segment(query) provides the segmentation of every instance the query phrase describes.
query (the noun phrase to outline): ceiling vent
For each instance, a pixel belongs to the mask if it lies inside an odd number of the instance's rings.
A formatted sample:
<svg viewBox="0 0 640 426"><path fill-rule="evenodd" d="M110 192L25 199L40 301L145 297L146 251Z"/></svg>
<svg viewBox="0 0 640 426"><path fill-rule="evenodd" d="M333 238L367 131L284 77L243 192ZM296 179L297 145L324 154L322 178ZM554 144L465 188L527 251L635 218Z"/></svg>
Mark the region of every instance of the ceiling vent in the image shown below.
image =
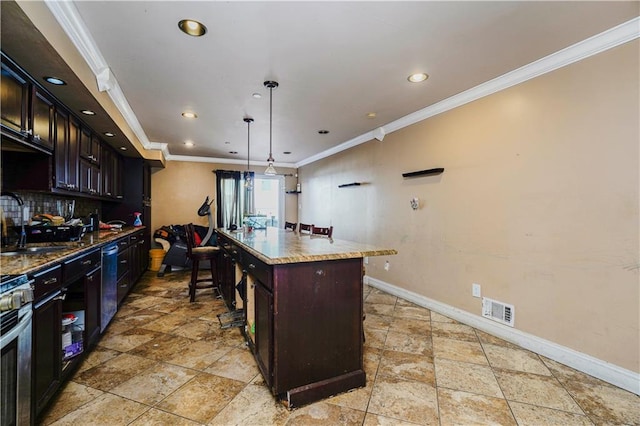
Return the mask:
<svg viewBox="0 0 640 426"><path fill-rule="evenodd" d="M514 306L487 298L482 298L482 316L509 326L514 327Z"/></svg>

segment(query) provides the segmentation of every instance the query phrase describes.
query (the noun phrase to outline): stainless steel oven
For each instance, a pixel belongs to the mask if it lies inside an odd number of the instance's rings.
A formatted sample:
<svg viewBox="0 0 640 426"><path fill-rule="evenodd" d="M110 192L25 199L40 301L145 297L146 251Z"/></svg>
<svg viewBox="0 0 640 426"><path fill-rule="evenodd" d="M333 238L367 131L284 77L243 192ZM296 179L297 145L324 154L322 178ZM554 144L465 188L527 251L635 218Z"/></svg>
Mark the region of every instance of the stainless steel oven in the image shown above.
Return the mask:
<svg viewBox="0 0 640 426"><path fill-rule="evenodd" d="M33 292L31 285L33 281L28 280L27 275L9 276L5 275L0 278L0 335L1 357L0 367L1 371L0 384L0 426L14 425L19 426L27 426L31 424L31 354L32 318L33 312L32 308Z"/></svg>

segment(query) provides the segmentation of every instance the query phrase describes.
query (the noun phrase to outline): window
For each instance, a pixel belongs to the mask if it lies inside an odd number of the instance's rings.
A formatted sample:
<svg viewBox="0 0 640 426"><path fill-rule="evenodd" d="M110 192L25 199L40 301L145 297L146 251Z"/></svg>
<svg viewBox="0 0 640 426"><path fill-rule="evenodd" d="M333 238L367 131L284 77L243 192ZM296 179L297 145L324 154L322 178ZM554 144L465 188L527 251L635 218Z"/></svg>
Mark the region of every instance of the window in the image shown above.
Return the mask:
<svg viewBox="0 0 640 426"><path fill-rule="evenodd" d="M239 227L246 223L251 225L258 229L268 226L278 227L284 223L284 176L276 176L256 175L250 171L253 184L249 188L245 184L245 173L234 171L225 171L217 170L216 174L217 188L217 227L228 228L233 224Z"/></svg>

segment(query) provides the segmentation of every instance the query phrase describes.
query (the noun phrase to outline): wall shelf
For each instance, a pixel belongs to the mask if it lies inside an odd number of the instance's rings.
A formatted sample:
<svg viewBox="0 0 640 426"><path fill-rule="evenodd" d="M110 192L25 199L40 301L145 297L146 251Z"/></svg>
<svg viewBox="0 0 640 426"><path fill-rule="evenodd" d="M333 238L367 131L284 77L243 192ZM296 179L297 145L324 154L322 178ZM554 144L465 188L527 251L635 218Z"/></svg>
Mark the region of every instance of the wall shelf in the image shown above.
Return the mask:
<svg viewBox="0 0 640 426"><path fill-rule="evenodd" d="M422 176L435 175L443 173L444 169L445 168L432 168L434 169L429 169L425 170L406 173L401 174L405 178L418 177Z"/></svg>
<svg viewBox="0 0 640 426"><path fill-rule="evenodd" d="M338 188L350 187L355 186L359 186L362 184L359 182L355 182L351 183L338 185Z"/></svg>

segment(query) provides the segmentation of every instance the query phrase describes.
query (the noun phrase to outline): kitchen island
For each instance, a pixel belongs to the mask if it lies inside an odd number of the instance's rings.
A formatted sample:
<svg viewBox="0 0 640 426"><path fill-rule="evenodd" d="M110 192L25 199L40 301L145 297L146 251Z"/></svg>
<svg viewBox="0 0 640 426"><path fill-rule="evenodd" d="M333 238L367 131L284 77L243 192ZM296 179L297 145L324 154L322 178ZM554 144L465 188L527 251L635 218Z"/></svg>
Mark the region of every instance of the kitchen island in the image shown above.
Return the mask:
<svg viewBox="0 0 640 426"><path fill-rule="evenodd" d="M241 309L244 315L244 334L269 389L290 408L296 407L365 385L366 377L363 366L363 257L393 255L397 251L348 241L310 236L275 228L248 232L218 230L218 241L223 253L221 289L227 304ZM234 287L239 281L238 292ZM239 294L239 300L233 300Z"/></svg>

